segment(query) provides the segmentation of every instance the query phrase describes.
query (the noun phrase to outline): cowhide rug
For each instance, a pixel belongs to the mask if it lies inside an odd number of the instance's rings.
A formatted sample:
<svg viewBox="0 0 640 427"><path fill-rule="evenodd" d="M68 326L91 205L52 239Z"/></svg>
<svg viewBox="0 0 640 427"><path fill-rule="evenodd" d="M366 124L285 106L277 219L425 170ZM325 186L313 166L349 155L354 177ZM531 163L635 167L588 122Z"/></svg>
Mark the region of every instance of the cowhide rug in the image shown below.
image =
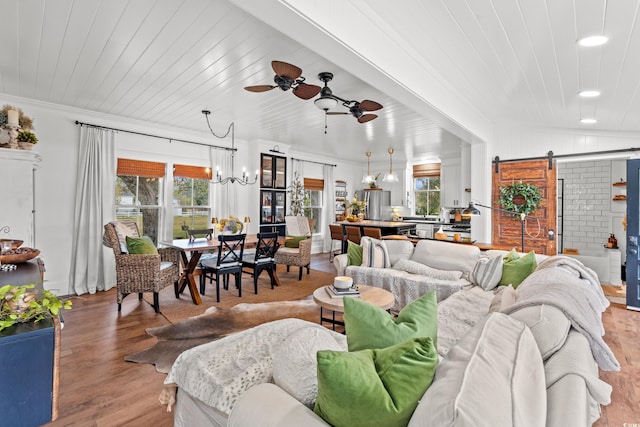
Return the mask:
<svg viewBox="0 0 640 427"><path fill-rule="evenodd" d="M267 322L285 318L298 318L318 323L320 316L320 308L311 300L301 300L250 304L242 303L228 309L211 307L204 314L190 318L168 325L146 329L147 334L158 338L158 342L148 349L126 356L125 361L154 364L158 372L168 373L173 363L180 353L193 347L204 344Z"/></svg>

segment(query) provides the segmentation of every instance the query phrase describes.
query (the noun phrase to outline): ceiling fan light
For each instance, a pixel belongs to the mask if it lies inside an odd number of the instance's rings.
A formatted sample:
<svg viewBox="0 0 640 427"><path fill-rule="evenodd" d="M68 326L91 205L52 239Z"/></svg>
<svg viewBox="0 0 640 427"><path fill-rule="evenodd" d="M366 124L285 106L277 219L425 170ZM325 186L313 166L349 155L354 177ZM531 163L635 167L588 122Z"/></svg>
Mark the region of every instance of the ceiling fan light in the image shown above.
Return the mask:
<svg viewBox="0 0 640 427"><path fill-rule="evenodd" d="M322 110L327 111L337 106L337 100L331 97L320 97L314 101L314 103L318 109Z"/></svg>

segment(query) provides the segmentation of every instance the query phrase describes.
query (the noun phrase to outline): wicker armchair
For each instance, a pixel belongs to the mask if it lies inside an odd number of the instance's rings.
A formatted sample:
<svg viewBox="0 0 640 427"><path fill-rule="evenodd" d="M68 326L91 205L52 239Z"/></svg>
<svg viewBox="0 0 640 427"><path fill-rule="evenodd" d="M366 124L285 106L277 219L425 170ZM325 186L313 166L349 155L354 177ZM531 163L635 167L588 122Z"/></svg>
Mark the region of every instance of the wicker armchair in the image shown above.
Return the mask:
<svg viewBox="0 0 640 427"><path fill-rule="evenodd" d="M299 266L299 271L298 280L302 279L303 268L306 268L308 275L310 272L311 250L312 246L312 238L307 217L295 216L288 216L284 218L287 225L287 233L291 235L308 235L307 239L299 241L299 248L294 248L286 247L286 242L284 247L279 248L275 255L275 264L283 264L287 266L287 272L290 272L290 266Z"/></svg>
<svg viewBox="0 0 640 427"><path fill-rule="evenodd" d="M180 252L172 248L158 248L159 255L148 255L128 254L127 252L125 236L134 237L139 237L139 231L136 223L131 221L113 221L104 226L103 244L113 249L116 263L116 280L118 311L120 311L123 299L130 293L138 293L140 301L144 292L153 292L155 313L159 312L159 299L158 294L164 287L172 285L177 286L177 281L179 277Z"/></svg>

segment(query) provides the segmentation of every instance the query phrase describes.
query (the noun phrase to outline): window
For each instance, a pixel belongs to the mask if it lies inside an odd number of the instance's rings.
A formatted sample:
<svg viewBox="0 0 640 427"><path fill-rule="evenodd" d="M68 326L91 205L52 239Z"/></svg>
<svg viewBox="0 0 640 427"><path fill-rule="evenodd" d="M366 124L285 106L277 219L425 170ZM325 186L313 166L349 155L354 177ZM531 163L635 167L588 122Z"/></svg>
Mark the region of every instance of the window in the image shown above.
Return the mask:
<svg viewBox="0 0 640 427"><path fill-rule="evenodd" d="M413 170L414 185L415 215L438 215L440 208L440 163L431 163L433 164L414 165Z"/></svg>
<svg viewBox="0 0 640 427"><path fill-rule="evenodd" d="M173 238L186 238L186 229L206 229L210 228L209 219L211 215L209 192L210 187L209 182L211 178L211 172L210 168L181 165L175 164L174 169L173 192Z"/></svg>
<svg viewBox="0 0 640 427"><path fill-rule="evenodd" d="M314 220L310 222L312 233L318 233L322 220L322 211L324 206L323 199L324 181L320 179L316 179L304 178L304 216Z"/></svg>
<svg viewBox="0 0 640 427"><path fill-rule="evenodd" d="M126 219L136 221L141 234L149 236L157 245L159 232L160 216L160 198L165 170L165 163L160 163L126 159L118 159L116 185L116 220Z"/></svg>

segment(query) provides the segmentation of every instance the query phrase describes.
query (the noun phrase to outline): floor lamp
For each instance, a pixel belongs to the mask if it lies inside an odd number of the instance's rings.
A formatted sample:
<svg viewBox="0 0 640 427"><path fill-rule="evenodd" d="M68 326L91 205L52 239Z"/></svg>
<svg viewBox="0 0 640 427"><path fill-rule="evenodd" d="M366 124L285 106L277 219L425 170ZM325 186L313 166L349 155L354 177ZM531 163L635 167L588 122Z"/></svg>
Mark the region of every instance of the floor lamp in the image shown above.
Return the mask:
<svg viewBox="0 0 640 427"><path fill-rule="evenodd" d="M462 211L462 215L468 217L481 215L481 212L474 206L478 206L489 209L513 215L519 215L521 223L521 252L524 253L525 251L525 220L528 214L509 211L504 209L483 205L479 203L469 202L469 206Z"/></svg>

